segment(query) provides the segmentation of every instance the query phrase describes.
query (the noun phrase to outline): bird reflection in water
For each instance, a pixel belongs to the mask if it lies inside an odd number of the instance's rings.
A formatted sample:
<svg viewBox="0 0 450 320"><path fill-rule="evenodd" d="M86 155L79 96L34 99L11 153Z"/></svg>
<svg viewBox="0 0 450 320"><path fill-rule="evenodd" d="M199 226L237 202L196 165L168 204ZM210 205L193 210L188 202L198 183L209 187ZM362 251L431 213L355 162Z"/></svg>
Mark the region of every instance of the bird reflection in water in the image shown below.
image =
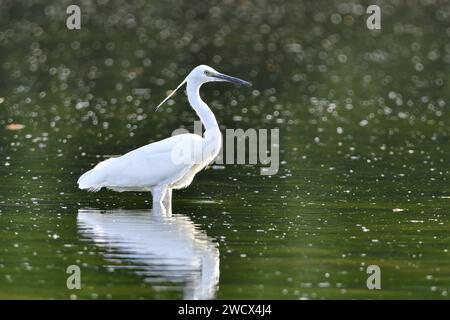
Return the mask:
<svg viewBox="0 0 450 320"><path fill-rule="evenodd" d="M131 263L136 266L135 273L144 277L146 281L155 286L169 282L183 289L183 299L210 299L215 298L219 277L219 251L216 244L208 237L204 231L197 229L193 222L187 216L164 211L164 207L157 210L115 210L105 211L90 209L82 209L78 211L77 223L80 234L87 237L106 250L108 259L114 260L121 259ZM125 268L130 269L129 264Z"/></svg>

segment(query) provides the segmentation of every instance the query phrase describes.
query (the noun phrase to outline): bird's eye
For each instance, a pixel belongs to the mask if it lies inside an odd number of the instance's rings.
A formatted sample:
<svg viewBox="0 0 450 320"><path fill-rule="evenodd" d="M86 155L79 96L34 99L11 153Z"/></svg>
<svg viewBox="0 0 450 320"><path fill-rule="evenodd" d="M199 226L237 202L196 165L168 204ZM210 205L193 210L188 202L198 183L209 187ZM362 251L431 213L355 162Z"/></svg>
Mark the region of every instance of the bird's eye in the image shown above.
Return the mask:
<svg viewBox="0 0 450 320"><path fill-rule="evenodd" d="M212 76L212 73L210 71L206 70L205 69L204 74L207 76Z"/></svg>

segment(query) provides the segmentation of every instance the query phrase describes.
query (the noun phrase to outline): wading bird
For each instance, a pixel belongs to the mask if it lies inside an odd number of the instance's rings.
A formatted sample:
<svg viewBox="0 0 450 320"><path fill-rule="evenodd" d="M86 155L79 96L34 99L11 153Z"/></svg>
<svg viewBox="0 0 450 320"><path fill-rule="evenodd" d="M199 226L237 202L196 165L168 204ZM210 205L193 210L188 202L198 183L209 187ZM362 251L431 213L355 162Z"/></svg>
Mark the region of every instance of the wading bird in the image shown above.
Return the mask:
<svg viewBox="0 0 450 320"><path fill-rule="evenodd" d="M164 103L181 87L186 83L188 101L199 117L205 129L203 136L188 133L174 136L152 143L131 151L122 156L108 159L99 163L91 170L83 174L78 181L79 188L91 191L97 191L104 187L116 191L151 191L153 198L153 207L164 206L170 210L172 194L172 189L184 188L190 185L195 175L213 161L220 151L222 140L222 136L214 114L205 102L200 97L199 89L204 83L218 81L225 81L248 86L249 82L237 78L222 74L207 65L200 65L193 69L180 85L158 105L156 110Z"/></svg>

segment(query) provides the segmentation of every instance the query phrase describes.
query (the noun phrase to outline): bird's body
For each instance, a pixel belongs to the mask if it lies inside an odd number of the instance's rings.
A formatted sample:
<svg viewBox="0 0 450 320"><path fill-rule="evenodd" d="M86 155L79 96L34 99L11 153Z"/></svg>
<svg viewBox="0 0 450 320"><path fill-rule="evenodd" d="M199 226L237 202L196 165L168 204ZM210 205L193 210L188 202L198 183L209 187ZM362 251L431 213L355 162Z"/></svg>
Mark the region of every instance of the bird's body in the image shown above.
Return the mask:
<svg viewBox="0 0 450 320"><path fill-rule="evenodd" d="M153 143L144 146L129 152L119 157L111 158L99 163L95 168L87 172L80 178L79 183L80 189L90 189L90 191L97 191L103 187L111 189L115 191L150 191L156 185L164 184L171 188L179 189L188 186L184 181L189 180L190 172L194 171L197 167L194 163L190 164L181 163L175 164L170 162L172 151L178 144L189 141L195 144L202 143L203 138L198 135L192 134L185 134L175 136ZM152 169L148 166L158 164L157 170L145 170L145 168Z"/></svg>
<svg viewBox="0 0 450 320"><path fill-rule="evenodd" d="M104 187L116 191L152 191L154 205L164 204L170 208L171 202L172 189L179 189L189 186L196 174L214 160L221 148L222 138L215 116L205 102L200 98L199 89L203 83L213 81L228 81L249 84L242 80L217 73L214 69L206 66L197 66L172 94L185 82L187 83L187 95L190 104L197 114L205 127L203 136L192 134L183 134L174 136L152 143L131 151L119 157L111 158L99 163L91 170L82 175L78 181L79 188L91 191L97 191ZM166 101L171 96L168 96L160 105Z"/></svg>
<svg viewBox="0 0 450 320"><path fill-rule="evenodd" d="M210 145L214 148L216 152L199 163L197 161L173 161L172 158L176 156L174 150L178 148L182 151L184 149L191 149L199 152L193 155L193 160L198 159L201 155L199 154L209 142L206 138L195 134L183 134L170 137L160 141L152 143L131 151L119 157L111 158L101 162L93 169L87 172L81 176L78 183L81 189L88 189L91 191L97 191L104 187L120 192L125 191L153 191L154 186L164 185L172 189L177 189L184 188L190 185L196 173L202 169L215 158L221 147L221 143L219 139Z"/></svg>

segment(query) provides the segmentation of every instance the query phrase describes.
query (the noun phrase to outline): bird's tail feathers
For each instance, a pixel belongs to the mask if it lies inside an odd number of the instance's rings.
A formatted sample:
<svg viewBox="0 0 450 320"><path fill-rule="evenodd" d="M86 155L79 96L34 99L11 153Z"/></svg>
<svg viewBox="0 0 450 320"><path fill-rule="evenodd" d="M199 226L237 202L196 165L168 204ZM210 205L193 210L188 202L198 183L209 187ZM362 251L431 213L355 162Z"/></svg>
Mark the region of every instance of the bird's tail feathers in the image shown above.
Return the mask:
<svg viewBox="0 0 450 320"><path fill-rule="evenodd" d="M95 192L99 191L102 187L102 186L98 178L98 175L94 174L94 169L91 170L85 173L79 178L77 182L80 189L86 190L91 192Z"/></svg>
<svg viewBox="0 0 450 320"><path fill-rule="evenodd" d="M110 158L99 163L91 170L85 173L79 178L78 183L79 188L93 192L97 192L103 187L105 186L105 182L107 177L107 170L108 165L112 164L115 158Z"/></svg>

